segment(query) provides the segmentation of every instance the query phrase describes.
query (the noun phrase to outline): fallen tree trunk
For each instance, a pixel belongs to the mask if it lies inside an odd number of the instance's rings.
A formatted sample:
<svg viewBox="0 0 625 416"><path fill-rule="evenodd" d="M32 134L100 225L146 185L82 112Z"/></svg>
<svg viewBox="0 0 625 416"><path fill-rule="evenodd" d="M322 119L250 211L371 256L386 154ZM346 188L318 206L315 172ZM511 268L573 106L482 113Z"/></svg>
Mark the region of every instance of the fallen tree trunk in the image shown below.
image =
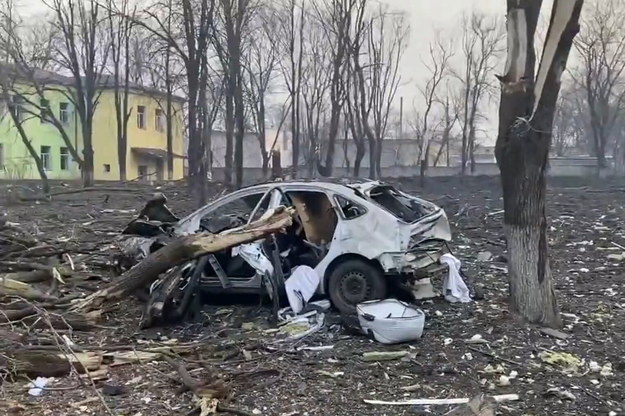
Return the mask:
<svg viewBox="0 0 625 416"><path fill-rule="evenodd" d="M158 279L159 275L173 267L207 254L213 253L239 245L251 242L281 231L292 224L292 217L296 211L292 208L279 207L270 215L243 227L225 231L219 234L201 233L185 236L173 241L166 246L151 254L142 261L123 274L114 282L89 296L82 302L75 306L72 310L81 311L96 309L105 302L120 299L132 293L138 289L149 285Z"/></svg>
<svg viewBox="0 0 625 416"><path fill-rule="evenodd" d="M78 313L48 314L48 319L42 319L38 310L35 306L31 305L21 309L11 310L0 310L0 324L10 324L22 322L35 328L44 329L51 327L58 330L90 331L96 327L99 317L98 311L86 313Z"/></svg>
<svg viewBox="0 0 625 416"><path fill-rule="evenodd" d="M46 294L36 289L29 284L3 277L0 277L0 296L15 297L20 297L26 299L44 301L56 300L58 298Z"/></svg>

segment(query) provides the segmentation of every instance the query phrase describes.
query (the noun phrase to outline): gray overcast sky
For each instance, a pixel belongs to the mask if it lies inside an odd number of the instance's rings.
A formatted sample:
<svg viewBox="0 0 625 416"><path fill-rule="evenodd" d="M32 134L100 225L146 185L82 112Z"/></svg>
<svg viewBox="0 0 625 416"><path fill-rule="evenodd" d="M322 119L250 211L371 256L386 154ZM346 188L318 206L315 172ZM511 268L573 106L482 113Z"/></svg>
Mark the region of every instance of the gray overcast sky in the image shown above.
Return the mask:
<svg viewBox="0 0 625 416"><path fill-rule="evenodd" d="M428 47L431 40L439 33L444 37L459 37L459 22L463 13L470 13L476 11L494 15L505 16L506 0L377 0L388 5L391 9L407 13L410 26L410 35L401 70L402 78L402 86L398 94L405 97L405 110L404 119L409 120L415 106L419 107L418 86L423 84L425 77L423 62L428 57ZM23 12L27 14L41 12L46 10L42 0L17 0ZM496 118L492 116L487 129L492 133L496 125ZM545 13L551 8L552 0L544 0ZM491 144L494 139L493 134L488 134L489 138L482 144Z"/></svg>

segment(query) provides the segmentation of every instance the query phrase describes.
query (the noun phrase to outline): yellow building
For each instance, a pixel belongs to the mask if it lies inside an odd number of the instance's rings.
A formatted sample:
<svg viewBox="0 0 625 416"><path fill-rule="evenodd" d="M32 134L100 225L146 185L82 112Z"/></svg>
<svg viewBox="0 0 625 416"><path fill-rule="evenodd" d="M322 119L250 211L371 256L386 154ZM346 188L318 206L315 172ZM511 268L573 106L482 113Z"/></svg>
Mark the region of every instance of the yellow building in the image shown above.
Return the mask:
<svg viewBox="0 0 625 416"><path fill-rule="evenodd" d="M142 180L159 181L167 179L167 143L166 108L165 97L157 91L131 89L129 97L130 118L128 124L127 163L127 179L141 178ZM113 90L107 88L102 92L95 115L93 128L94 166L94 180L119 180L119 169L115 107ZM172 147L174 158L173 180L180 179L184 176L183 171L183 156L185 152L183 136L182 109L182 99L176 98L173 104L173 140Z"/></svg>
<svg viewBox="0 0 625 416"><path fill-rule="evenodd" d="M83 147L80 120L66 94L71 91L72 79L45 71L37 71L37 84L44 87L44 100L40 99L34 92L34 88L20 79L20 88L12 87L10 103L2 102L0 109L0 179L38 179L39 175L34 161L23 142L8 111L9 106L19 106L21 116L21 123L28 138L41 158L48 178L67 180L81 178L81 173L68 151L67 146L57 128L38 115L42 109L33 105L39 102L60 120L64 130L78 154L82 155ZM126 170L127 180L159 181L168 179L167 168L167 133L166 96L159 91L134 86L130 89L129 100L130 117L127 131ZM94 116L93 124L94 180L115 181L120 180L120 173L118 156L117 125L113 89L103 84ZM183 99L174 96L172 124L173 180L181 179L184 175L184 148Z"/></svg>

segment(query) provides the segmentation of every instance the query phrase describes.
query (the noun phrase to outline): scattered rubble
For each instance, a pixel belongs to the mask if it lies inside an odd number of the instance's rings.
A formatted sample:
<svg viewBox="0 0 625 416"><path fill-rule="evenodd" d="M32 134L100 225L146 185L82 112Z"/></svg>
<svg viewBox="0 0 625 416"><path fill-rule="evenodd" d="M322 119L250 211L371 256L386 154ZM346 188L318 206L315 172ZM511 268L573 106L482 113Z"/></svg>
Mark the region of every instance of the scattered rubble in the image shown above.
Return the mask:
<svg viewBox="0 0 625 416"><path fill-rule="evenodd" d="M138 186L127 194L117 190L107 198L106 191L59 195L37 204L11 206L6 227L0 228L0 263L3 281L35 296L29 299L5 293L1 296L0 361L3 377L0 413L31 415L62 414L108 414L107 408L118 414L184 414L203 411L290 415L332 410L333 414L390 414L387 405L365 403L363 398L402 403L412 396L439 399L474 396L479 389L495 396L519 392L519 400L500 404L500 414L536 414L562 412L569 414L623 414L623 317L621 269L617 263L606 261L606 255L616 252L611 240L625 243L625 235L613 225L623 217L622 205L608 193L593 195L596 208L578 209L584 195L576 191L560 191L550 198L550 216L557 230L551 232L552 262L566 327L557 332L526 327L508 318L504 272L493 268L506 253L499 237L501 215L485 215L500 208L497 184L469 183L452 192L454 198L440 203L451 215L454 232L454 253L474 284L487 294L486 301L450 305L438 298L416 302L427 317L422 338L396 350L346 330L342 318L332 311L324 312L324 326L302 338L288 341L270 307L258 305L258 297L202 295L217 305L189 306L190 314L177 320L176 325L162 326L160 318L170 316L171 308L140 330L137 324L151 295L148 290L130 292L119 298L82 306L89 296L114 284L136 259L124 259L118 231L139 214L137 208L156 191L168 196L173 212L190 212L183 196L175 197L176 187L161 189ZM40 396L29 396L27 383L17 373L49 371ZM542 352L567 353L581 361L572 377L564 376L569 360L543 362ZM433 414L475 415L467 400L456 410L453 404L431 404ZM401 352L405 356L387 361L364 361L364 353ZM30 359L44 357L43 365L14 367L14 351ZM552 387L574 394L576 400L544 395ZM455 217L457 197L475 209ZM474 254L487 251L494 253L492 262L477 262ZM392 410L395 415L414 413L416 404ZM476 408L487 409L493 404L485 397ZM151 239L139 259L151 256ZM324 399L321 407L317 395L310 395L311 384ZM435 276L434 287L442 287L442 280ZM162 285L154 285L152 293L164 290ZM593 244L569 244L591 240ZM173 242L161 240L162 248Z"/></svg>

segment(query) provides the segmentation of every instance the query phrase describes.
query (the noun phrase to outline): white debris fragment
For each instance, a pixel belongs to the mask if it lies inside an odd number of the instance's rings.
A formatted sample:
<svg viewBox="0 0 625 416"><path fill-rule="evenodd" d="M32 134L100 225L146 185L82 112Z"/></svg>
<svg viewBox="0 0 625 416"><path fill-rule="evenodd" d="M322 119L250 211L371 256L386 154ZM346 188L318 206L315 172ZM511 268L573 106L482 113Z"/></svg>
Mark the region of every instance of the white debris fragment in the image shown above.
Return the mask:
<svg viewBox="0 0 625 416"><path fill-rule="evenodd" d="M602 367L595 361L591 361L589 364L589 370L594 373L597 373L601 371L602 369Z"/></svg>
<svg viewBox="0 0 625 416"><path fill-rule="evenodd" d="M478 334L474 334L470 339L466 340L465 339L465 343L470 344L487 344L488 342L487 340L483 339L482 335Z"/></svg>
<svg viewBox="0 0 625 416"><path fill-rule="evenodd" d="M49 382L53 380L53 378L37 377L34 381L30 382L28 386L29 387L28 394L32 396L40 396L42 393L45 387Z"/></svg>
<svg viewBox="0 0 625 416"><path fill-rule="evenodd" d="M600 373L601 376L605 377L609 377L614 375L613 370L612 364L608 362L602 366Z"/></svg>
<svg viewBox="0 0 625 416"><path fill-rule="evenodd" d="M491 252L487 251L483 252L478 253L477 257L477 261L480 262L487 262L491 260L493 255L492 254Z"/></svg>
<svg viewBox="0 0 625 416"><path fill-rule="evenodd" d="M567 400L574 401L576 400L576 396L572 393L570 391L558 388L551 388L547 390L547 395L550 395L558 398L562 400Z"/></svg>

